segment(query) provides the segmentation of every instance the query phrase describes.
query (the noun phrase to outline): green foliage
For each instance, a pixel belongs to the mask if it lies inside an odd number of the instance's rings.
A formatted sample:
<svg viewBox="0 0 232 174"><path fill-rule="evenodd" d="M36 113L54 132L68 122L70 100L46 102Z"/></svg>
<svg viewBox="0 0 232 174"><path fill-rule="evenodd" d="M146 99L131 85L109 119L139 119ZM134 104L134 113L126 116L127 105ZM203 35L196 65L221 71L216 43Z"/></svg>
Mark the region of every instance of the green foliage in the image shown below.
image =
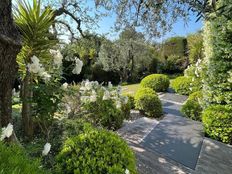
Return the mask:
<svg viewBox="0 0 232 174"><path fill-rule="evenodd" d="M202 97L202 93L201 91L197 91L197 92L192 93L184 104L181 109L181 111L184 115L185 116L190 118L194 120L201 121L201 116L203 108L202 107L201 103Z"/></svg>
<svg viewBox="0 0 232 174"><path fill-rule="evenodd" d="M141 83L140 83L142 87L147 87L152 89L157 92L166 91L168 89L169 85L169 80L168 76L161 74L153 74L148 76L143 79L142 79Z"/></svg>
<svg viewBox="0 0 232 174"><path fill-rule="evenodd" d="M90 120L92 123L97 125L98 126L102 126L108 129L112 130L116 130L122 126L123 121L127 114L122 112L121 109L117 109L115 104L114 101L110 100L103 100L99 97L98 97L95 103L87 103L84 105L84 109L86 110L90 113L88 116Z"/></svg>
<svg viewBox="0 0 232 174"><path fill-rule="evenodd" d="M187 38L189 53L189 60L191 64L192 64L196 63L198 59L202 59L203 57L203 37L201 33L200 32L196 32L198 33L188 35Z"/></svg>
<svg viewBox="0 0 232 174"><path fill-rule="evenodd" d="M200 65L196 64L197 65L192 65L187 68L184 72L184 76L190 78L191 78L190 88L192 92L200 91L202 89L203 85L202 79L203 75L203 64ZM199 67L196 66L198 65Z"/></svg>
<svg viewBox="0 0 232 174"><path fill-rule="evenodd" d="M36 57L41 57L40 61L43 63L47 63L48 60L49 62L50 57L49 50L48 49L55 45L58 41L51 39L51 34L48 32L54 21L53 18L54 14L52 10L48 7L43 10L42 9L40 2L41 1L33 0L33 5L32 5L26 1L21 1L17 4L17 8L15 13L14 14L16 24L20 31L23 37L23 48L22 48L20 53L17 57L17 62L19 65L20 70L24 75L25 73L27 64L31 62L30 58L34 55L38 56Z"/></svg>
<svg viewBox="0 0 232 174"><path fill-rule="evenodd" d="M203 112L202 120L204 127L206 133L211 137L217 140L219 140L226 143L232 144L232 110L231 106L227 105L213 105L209 107Z"/></svg>
<svg viewBox="0 0 232 174"><path fill-rule="evenodd" d="M126 96L128 99L129 104L130 102L131 108L132 109L136 108L135 107L134 95L133 97L133 95L127 94Z"/></svg>
<svg viewBox="0 0 232 174"><path fill-rule="evenodd" d="M166 57L170 57L168 56L174 55L182 57L186 56L187 50L187 41L185 37L172 37L165 41L164 45L163 43L162 54L164 58Z"/></svg>
<svg viewBox="0 0 232 174"><path fill-rule="evenodd" d="M179 76L181 77L178 77L175 79L171 81L171 88L173 88L174 89L176 93L184 95L188 95L191 94L190 83L191 85L192 80L191 78L183 76Z"/></svg>
<svg viewBox="0 0 232 174"><path fill-rule="evenodd" d="M105 87L101 85L96 82L83 81L82 84L81 89L80 87L81 91L82 110L86 113L85 116L87 119L97 126L99 126L104 127L108 129L115 130L121 127L124 119L125 117L129 117L130 105L127 98L121 94L121 87L116 88L109 84L109 86Z"/></svg>
<svg viewBox="0 0 232 174"><path fill-rule="evenodd" d="M17 146L13 144L7 145L1 142L0 143L0 173L3 174L24 174L28 173L35 174L44 174L49 172L46 172L40 167L41 165L38 160L33 159L33 160L28 157L22 148Z"/></svg>
<svg viewBox="0 0 232 174"><path fill-rule="evenodd" d="M57 169L57 173L63 174L64 173L89 174L90 173L97 174L101 173L110 174L120 174L124 173L127 168L131 174L136 174L135 157L132 151L128 146L119 136L112 132L109 132L105 130L98 130L92 128L92 130L88 130L87 132L80 134L65 141L64 145L61 151L57 157L57 163L56 167Z"/></svg>
<svg viewBox="0 0 232 174"><path fill-rule="evenodd" d="M158 96L155 91L150 88L140 88L136 93L134 98L135 100L135 105L136 109L138 109L146 114L150 117L160 117L162 114L162 107L160 99L159 100Z"/></svg>
<svg viewBox="0 0 232 174"><path fill-rule="evenodd" d="M147 43L146 43L142 34L137 32L132 28L126 28L121 34L119 39L113 42L109 41L102 44L99 54L99 62L103 67L105 71L113 71L119 74L122 82L129 81L138 81L144 74L141 73L147 72L151 69L152 70L150 66L154 60L154 48Z"/></svg>
<svg viewBox="0 0 232 174"><path fill-rule="evenodd" d="M187 62L187 58L183 56L182 57L174 54L172 55L171 55L167 57L159 63L159 71L163 72L164 73L177 73L184 72L182 71L186 68Z"/></svg>
<svg viewBox="0 0 232 174"><path fill-rule="evenodd" d="M229 11L225 11L225 15L216 16L215 12L211 14L212 20L206 21L204 29L204 48L206 64L207 68L206 75L204 79L205 83L204 88L204 95L205 103L206 107L212 104L220 104L224 105L227 104L232 105L232 50L231 52L232 44L231 40L232 38L232 10L227 10ZM223 6L227 6L232 3L232 0L219 0L217 4L217 9Z"/></svg>
<svg viewBox="0 0 232 174"><path fill-rule="evenodd" d="M34 121L35 121L39 124L42 131L46 136L48 133L49 128L52 124L54 120L54 114L59 110L59 106L61 102L63 95L63 91L61 90L60 83L56 82L54 83L44 83L46 84L41 83L37 84L38 85L33 86L33 96L32 100L34 109Z"/></svg>

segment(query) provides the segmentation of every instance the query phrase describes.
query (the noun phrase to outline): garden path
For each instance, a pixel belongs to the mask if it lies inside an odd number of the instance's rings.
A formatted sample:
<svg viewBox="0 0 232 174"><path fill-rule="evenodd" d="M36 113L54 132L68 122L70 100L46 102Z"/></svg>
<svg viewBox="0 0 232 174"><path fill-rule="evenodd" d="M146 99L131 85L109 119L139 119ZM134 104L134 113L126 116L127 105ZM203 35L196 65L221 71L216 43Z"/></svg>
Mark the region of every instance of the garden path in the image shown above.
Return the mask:
<svg viewBox="0 0 232 174"><path fill-rule="evenodd" d="M138 169L141 174L184 174L188 173L199 174L232 174L232 147L205 137L204 137L202 124L198 122L182 117L180 110L181 106L187 98L186 96L177 95L172 93L164 93L159 95L162 102L165 115L163 119L159 121L143 117L132 122L127 122L122 129L119 130L119 134L125 139L134 150L136 154Z"/></svg>

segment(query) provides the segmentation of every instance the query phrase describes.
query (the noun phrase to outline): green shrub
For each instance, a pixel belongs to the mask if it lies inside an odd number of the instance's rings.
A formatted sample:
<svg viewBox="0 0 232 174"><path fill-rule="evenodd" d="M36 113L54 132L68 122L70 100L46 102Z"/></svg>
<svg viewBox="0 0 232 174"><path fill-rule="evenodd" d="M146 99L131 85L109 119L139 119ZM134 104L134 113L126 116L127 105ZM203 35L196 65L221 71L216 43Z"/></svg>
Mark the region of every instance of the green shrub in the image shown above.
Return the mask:
<svg viewBox="0 0 232 174"><path fill-rule="evenodd" d="M214 19L205 21L204 26L204 32L203 36L204 44L204 52L206 63L206 67L208 67L205 72L204 81L204 98L206 107L213 104L232 105L232 50L231 52L232 44L231 40L232 36L232 22L231 18L232 14L231 6L230 5L232 2L231 0L218 0L215 8L219 9L220 7L226 8L223 11L224 15L217 15L214 11L209 15Z"/></svg>
<svg viewBox="0 0 232 174"><path fill-rule="evenodd" d="M136 108L135 107L134 95L133 97L133 95L127 94L126 96L128 99L129 104L130 102L131 108L132 109Z"/></svg>
<svg viewBox="0 0 232 174"><path fill-rule="evenodd" d="M173 88L174 89L176 93L184 95L188 95L192 92L191 89L190 85L192 81L191 78L183 76L179 76L181 77L178 77L171 82L171 88Z"/></svg>
<svg viewBox="0 0 232 174"><path fill-rule="evenodd" d="M117 109L114 102L111 100L103 100L100 98L99 97L95 103L96 104L90 103L88 103L84 105L85 110L86 110L90 113L88 116L89 121L98 126L101 126L110 130L115 130L119 129L122 125L123 121L125 117L128 113L124 113L121 109Z"/></svg>
<svg viewBox="0 0 232 174"><path fill-rule="evenodd" d="M81 109L88 120L97 126L103 127L111 130L115 130L121 127L124 119L126 118L124 117L129 117L130 107L129 103L127 105L128 99L128 98L122 95L120 86L114 88L110 82L107 87L103 86L97 82L85 81L83 81L80 88L81 92Z"/></svg>
<svg viewBox="0 0 232 174"><path fill-rule="evenodd" d="M57 159L56 171L61 174L65 173L88 174L98 174L102 173L109 174L124 174L127 168L131 174L135 174L136 172L135 161L135 157L132 151L128 146L127 143L114 133L104 130L93 129L87 133L80 134L76 136L65 141L64 145L60 153L58 154Z"/></svg>
<svg viewBox="0 0 232 174"><path fill-rule="evenodd" d="M141 86L147 88L145 87L152 88L154 91L159 92L166 91L168 89L169 85L169 80L168 76L161 74L153 74L148 76L146 76L143 80L142 78L141 85Z"/></svg>
<svg viewBox="0 0 232 174"><path fill-rule="evenodd" d="M162 114L162 107L160 99L159 100L158 96L155 91L154 91L150 88L141 88L136 92L135 97L135 105L136 109L138 109L146 114L151 117L160 117Z"/></svg>
<svg viewBox="0 0 232 174"><path fill-rule="evenodd" d="M37 174L44 174L49 172L46 172L42 169L40 168L40 164L38 160L32 160L28 158L28 157L23 150L23 149L15 145L6 145L1 142L0 143L0 173L3 174L30 174L28 173Z"/></svg>
<svg viewBox="0 0 232 174"><path fill-rule="evenodd" d="M186 67L187 63L185 62L187 62L187 58L185 57L181 57L177 55L171 55L167 57L160 61L159 66L159 70L163 73L167 73L171 74L183 72Z"/></svg>
<svg viewBox="0 0 232 174"><path fill-rule="evenodd" d="M204 127L206 133L211 137L217 140L219 140L225 143L227 143L232 144L232 110L231 105L229 108L229 105L212 105L206 109L203 113L202 120Z"/></svg>
<svg viewBox="0 0 232 174"><path fill-rule="evenodd" d="M200 101L201 99L202 101L202 93L203 92L200 91L192 93L184 104L181 109L181 111L184 115L185 116L190 118L194 120L201 121L202 107Z"/></svg>
<svg viewBox="0 0 232 174"><path fill-rule="evenodd" d="M127 103L122 104L121 108L122 114L123 112L123 116L125 119L129 119L130 117L130 112L134 104L133 102L132 104L131 98L130 100L128 96L128 100Z"/></svg>

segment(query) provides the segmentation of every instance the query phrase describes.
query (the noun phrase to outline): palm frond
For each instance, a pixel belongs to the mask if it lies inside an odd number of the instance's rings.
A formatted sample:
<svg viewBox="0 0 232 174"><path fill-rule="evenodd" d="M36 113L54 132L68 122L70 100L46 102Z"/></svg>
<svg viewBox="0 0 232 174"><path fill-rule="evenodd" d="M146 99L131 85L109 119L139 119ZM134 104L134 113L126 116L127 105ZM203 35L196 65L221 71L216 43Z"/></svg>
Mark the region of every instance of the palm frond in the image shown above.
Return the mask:
<svg viewBox="0 0 232 174"><path fill-rule="evenodd" d="M33 0L33 4L31 4L26 0L17 0L17 6L14 11L14 16L16 24L20 31L23 37L23 48L17 59L20 66L20 68L23 72L25 69L25 64L29 63L32 56L35 55L39 57L41 62L45 62L46 60L50 58L48 52L48 48L50 48L56 44L57 40L50 39L51 33L48 32L50 28L54 22L54 13L51 8L47 7L45 9L41 9L41 4L40 0Z"/></svg>

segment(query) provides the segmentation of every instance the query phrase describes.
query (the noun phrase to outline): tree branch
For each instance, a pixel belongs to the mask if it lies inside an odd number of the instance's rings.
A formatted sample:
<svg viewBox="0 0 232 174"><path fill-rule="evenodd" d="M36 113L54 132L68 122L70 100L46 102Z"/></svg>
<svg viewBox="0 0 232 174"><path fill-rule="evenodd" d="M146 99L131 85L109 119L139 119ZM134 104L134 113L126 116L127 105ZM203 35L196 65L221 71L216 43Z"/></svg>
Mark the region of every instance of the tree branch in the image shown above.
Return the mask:
<svg viewBox="0 0 232 174"><path fill-rule="evenodd" d="M73 40L78 38L75 38L75 35L71 28L68 24L63 21L57 20L55 20L55 23L59 23L65 26L69 31L71 35L71 41L73 41Z"/></svg>
<svg viewBox="0 0 232 174"><path fill-rule="evenodd" d="M81 20L79 19L67 10L66 10L64 6L63 6L57 10L55 10L54 14L54 18L58 16L62 16L60 15L65 14L71 17L77 24L77 29L81 35L82 37L86 37L85 36L82 29L81 28Z"/></svg>

